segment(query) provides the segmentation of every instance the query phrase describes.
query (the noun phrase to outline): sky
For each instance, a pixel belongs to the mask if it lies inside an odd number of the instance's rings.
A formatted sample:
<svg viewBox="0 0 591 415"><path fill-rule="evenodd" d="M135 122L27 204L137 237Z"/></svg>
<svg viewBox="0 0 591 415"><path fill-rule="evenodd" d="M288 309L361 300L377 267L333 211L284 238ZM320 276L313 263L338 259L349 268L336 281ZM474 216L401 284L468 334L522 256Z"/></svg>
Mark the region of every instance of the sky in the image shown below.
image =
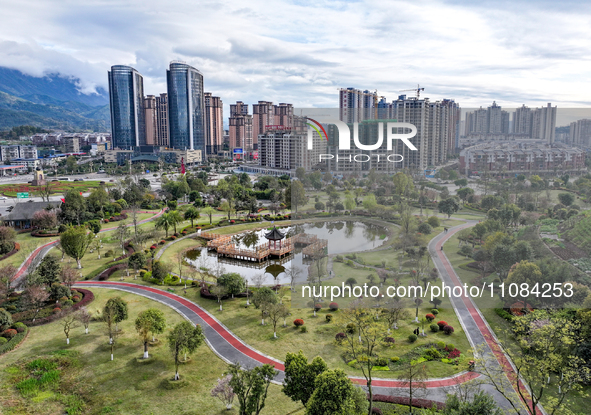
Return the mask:
<svg viewBox="0 0 591 415"><path fill-rule="evenodd" d="M591 106L591 4L571 1L497 1L493 2L424 0L420 1L287 1L187 1L35 0L1 1L2 23L0 27L0 64L36 76L52 73L79 79L80 90L91 94L98 86L107 89L107 72L112 64L132 65L143 75L145 94L165 93L166 68L171 60L183 60L203 72L206 91L221 97L225 105L240 100L250 104L262 100L293 103L297 107L338 107L338 88L347 87L375 90L390 101L418 84L425 88L422 96L435 100L446 98L455 99L464 108L490 105L493 100L504 107L539 106L551 102L560 108Z"/></svg>

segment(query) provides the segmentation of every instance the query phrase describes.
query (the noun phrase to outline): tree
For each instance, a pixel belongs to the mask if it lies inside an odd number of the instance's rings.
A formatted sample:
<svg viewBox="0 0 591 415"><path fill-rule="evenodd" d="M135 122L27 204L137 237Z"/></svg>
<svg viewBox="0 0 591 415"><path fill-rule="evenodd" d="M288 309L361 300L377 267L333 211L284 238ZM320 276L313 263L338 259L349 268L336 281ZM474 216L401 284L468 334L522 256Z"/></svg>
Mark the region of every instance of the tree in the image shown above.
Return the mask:
<svg viewBox="0 0 591 415"><path fill-rule="evenodd" d="M218 284L210 288L210 292L217 298L217 302L219 303L219 310L222 311L222 301L223 297L227 295L227 290L225 286Z"/></svg>
<svg viewBox="0 0 591 415"><path fill-rule="evenodd" d="M33 285L26 288L23 295L25 301L34 311L34 313L32 321L35 322L35 320L42 307L49 298L49 292L44 289L40 286L36 285Z"/></svg>
<svg viewBox="0 0 591 415"><path fill-rule="evenodd" d="M285 194L286 202L287 206L293 208L296 213L297 213L298 206L302 206L306 204L308 200L305 191L304 187L301 181L298 180L290 182Z"/></svg>
<svg viewBox="0 0 591 415"><path fill-rule="evenodd" d="M115 307L110 307L106 305L103 310L102 315L102 320L106 326L109 337L110 350L111 362L114 358L114 348L118 337L120 333L116 329L117 311Z"/></svg>
<svg viewBox="0 0 591 415"><path fill-rule="evenodd" d="M16 267L10 265L6 265L0 268L0 303L9 297L14 290L14 288L11 283L12 278L13 278L17 271Z"/></svg>
<svg viewBox="0 0 591 415"><path fill-rule="evenodd" d="M85 333L88 334L89 330L89 325L92 318L92 314L88 311L86 307L81 307L76 314L76 317L80 323L84 326L85 330Z"/></svg>
<svg viewBox="0 0 591 415"><path fill-rule="evenodd" d="M439 202L438 207L440 213L443 213L448 215L448 219L450 218L452 214L456 213L460 208L460 207L457 201L453 198L448 198Z"/></svg>
<svg viewBox="0 0 591 415"><path fill-rule="evenodd" d="M169 263L167 263L157 260L155 260L152 265L152 277L157 279L157 280L161 282L170 274L172 267Z"/></svg>
<svg viewBox="0 0 591 415"><path fill-rule="evenodd" d="M466 187L467 188L461 188L456 191L456 193L460 198L462 200L462 204L464 205L466 200L472 195L474 194L474 190Z"/></svg>
<svg viewBox="0 0 591 415"><path fill-rule="evenodd" d="M374 194L370 193L364 198L363 203L363 207L369 211L371 211L377 207L377 202Z"/></svg>
<svg viewBox="0 0 591 415"><path fill-rule="evenodd" d="M351 277L349 277L345 282L345 284L350 286L351 290L353 290L353 287L356 283L357 285L357 280L355 278Z"/></svg>
<svg viewBox="0 0 591 415"><path fill-rule="evenodd" d="M60 275L61 267L56 257L52 255L46 255L41 261L36 271L39 277L39 282L47 286L50 286L54 283L60 281Z"/></svg>
<svg viewBox="0 0 591 415"><path fill-rule="evenodd" d="M235 210L231 203L229 201L225 201L220 204L220 209L227 214L229 221L231 218L231 214L236 212L235 211Z"/></svg>
<svg viewBox="0 0 591 415"><path fill-rule="evenodd" d="M201 211L208 216L210 221L210 226L212 223L212 216L216 211L215 209L210 206L207 206Z"/></svg>
<svg viewBox="0 0 591 415"><path fill-rule="evenodd" d="M70 313L65 310L61 310L58 317L63 328L64 333L66 337L66 344L70 345L69 344L69 336L71 329L75 328L76 324L78 321L75 313Z"/></svg>
<svg viewBox="0 0 591 415"><path fill-rule="evenodd" d="M111 297L106 303L103 313L107 310L113 311L113 321L115 325L115 331L119 331L117 325L121 322L128 319L128 307L127 302L120 297Z"/></svg>
<svg viewBox="0 0 591 415"><path fill-rule="evenodd" d="M87 211L86 201L79 191L73 188L66 192L62 206L62 216L66 223L72 223L76 222L79 226L81 223L80 218L83 213Z"/></svg>
<svg viewBox="0 0 591 415"><path fill-rule="evenodd" d="M528 286L533 287L535 283L539 282L542 276L542 273L539 267L534 263L524 260L511 267L506 281L507 285L516 284L519 286L522 284L528 284ZM527 308L527 296L522 295L522 290L518 290L518 294L523 303L523 309Z"/></svg>
<svg viewBox="0 0 591 415"><path fill-rule="evenodd" d="M351 381L341 369L327 370L317 376L315 380L314 389L306 407L306 415L346 414L347 415L360 415L367 412L367 401L365 401L365 408L359 407L356 398L357 393L356 388Z"/></svg>
<svg viewBox="0 0 591 415"><path fill-rule="evenodd" d="M218 380L218 382L216 385L211 391L211 396L218 398L225 405L227 410L231 409L235 394L230 384L232 377L231 375L227 375Z"/></svg>
<svg viewBox="0 0 591 415"><path fill-rule="evenodd" d="M60 234L60 243L66 254L76 260L78 265L78 269L82 269L81 261L93 239L93 233L87 233L85 226L70 226L66 231Z"/></svg>
<svg viewBox="0 0 591 415"><path fill-rule="evenodd" d="M382 314L385 318L388 324L388 333L390 333L391 328L398 330L397 324L400 319L408 318L410 315L406 309L405 305L402 299L396 297L389 301L388 301L382 310Z"/></svg>
<svg viewBox="0 0 591 415"><path fill-rule="evenodd" d="M87 199L87 203L91 210L95 212L103 212L104 207L110 200L109 196L102 186L98 186L100 187L92 189L90 194Z"/></svg>
<svg viewBox="0 0 591 415"><path fill-rule="evenodd" d="M155 224L155 228L160 230L163 229L165 230L165 236L167 239L168 235L168 230L174 226L174 220L170 212L166 212L161 215L156 219Z"/></svg>
<svg viewBox="0 0 591 415"><path fill-rule="evenodd" d="M50 229L55 229L58 225L58 221L56 213L52 211L41 210L34 213L33 218L33 225L45 230Z"/></svg>
<svg viewBox="0 0 591 415"><path fill-rule="evenodd" d="M135 327L144 345L144 353L143 358L145 359L149 358L148 349L148 343L151 335L154 342L154 335L163 333L166 327L166 320L162 311L154 308L149 309L141 312L135 321Z"/></svg>
<svg viewBox="0 0 591 415"><path fill-rule="evenodd" d="M471 401L462 401L458 396L450 394L448 395L445 403L445 407L442 413L444 415L471 415L475 414L480 415L503 415L503 411L498 407L493 397L481 391L476 393Z"/></svg>
<svg viewBox="0 0 591 415"><path fill-rule="evenodd" d="M572 193L560 193L559 195L558 193L558 198L561 204L568 207L569 206L575 201L575 197L574 196Z"/></svg>
<svg viewBox="0 0 591 415"><path fill-rule="evenodd" d="M191 222L191 227L195 226L194 225L194 220L199 218L200 217L200 213L198 209L194 207L190 207L185 211L184 215L184 219L186 220L190 220Z"/></svg>
<svg viewBox="0 0 591 415"><path fill-rule="evenodd" d="M344 325L353 324L356 328L358 332L358 340L351 334L346 335L346 341L341 343L341 347L348 353L358 362L356 366L360 368L365 379L369 394L369 413L371 413L373 402L373 397L372 376L373 368L376 364L374 357L374 351L383 337L383 324L379 317L379 311L363 301L355 300L346 308L340 313ZM365 359L362 356L370 358Z"/></svg>
<svg viewBox="0 0 591 415"><path fill-rule="evenodd" d="M3 308L0 308L0 330L5 330L11 327L13 323L12 314L9 312Z"/></svg>
<svg viewBox="0 0 591 415"><path fill-rule="evenodd" d="M203 343L205 339L200 325L194 325L187 321L183 321L175 326L168 336L168 341L169 349L173 357L175 364L175 373L174 380L179 380L180 378L178 370L181 354L191 354Z"/></svg>
<svg viewBox="0 0 591 415"><path fill-rule="evenodd" d="M459 187L466 187L468 183L467 179L463 178L454 181L454 184Z"/></svg>
<svg viewBox="0 0 591 415"><path fill-rule="evenodd" d="M428 379L428 371L425 363L416 363L412 361L409 361L402 366L401 373L398 378L402 382L404 387L406 387L409 395L409 408L410 414L413 414L413 409L412 402L417 393L417 389L425 390L426 386L425 383Z"/></svg>
<svg viewBox="0 0 591 415"><path fill-rule="evenodd" d="M268 389L271 381L277 373L273 366L266 364L249 369L243 370L238 363L230 365L226 375L231 375L230 385L238 400L239 404L239 415L259 415L265 405Z"/></svg>
<svg viewBox="0 0 591 415"><path fill-rule="evenodd" d="M129 257L128 262L128 268L133 268L137 273L137 270L146 266L147 262L146 258L143 252L135 252Z"/></svg>
<svg viewBox="0 0 591 415"><path fill-rule="evenodd" d="M73 285L75 284L78 279L79 275L77 271L69 266L67 265L62 268L60 274L60 278L61 282L71 290Z"/></svg>
<svg viewBox="0 0 591 415"><path fill-rule="evenodd" d="M177 225L183 222L183 219L178 211L174 210L176 211L173 211L169 212L170 218L171 221L174 229L174 232L177 233Z"/></svg>
<svg viewBox="0 0 591 415"><path fill-rule="evenodd" d="M345 209L349 211L353 210L356 206L356 204L354 196L352 194L348 193L347 195L346 193L344 204Z"/></svg>
<svg viewBox="0 0 591 415"><path fill-rule="evenodd" d="M329 369L324 360L319 356L315 357L311 363L308 363L308 359L303 353L301 349L298 354L288 352L285 360L285 379L283 385L283 392L294 401L301 401L304 407L314 392L316 376Z"/></svg>
<svg viewBox="0 0 591 415"><path fill-rule="evenodd" d="M271 321L273 326L274 338L277 338L276 331L277 324L281 319L285 319L290 313L288 308L283 304L280 303L276 304L270 304L268 308L267 307L267 312Z"/></svg>
<svg viewBox="0 0 591 415"><path fill-rule="evenodd" d="M285 268L285 272L288 277L290 281L290 285L292 293L293 292L295 292L295 284L298 278L301 274L302 270L299 266L293 265L293 262L290 267L286 269Z"/></svg>
<svg viewBox="0 0 591 415"><path fill-rule="evenodd" d="M231 295L234 299L234 295L244 292L246 286L244 278L240 274L236 273L226 273L221 276L217 281L217 283L225 288L227 293Z"/></svg>

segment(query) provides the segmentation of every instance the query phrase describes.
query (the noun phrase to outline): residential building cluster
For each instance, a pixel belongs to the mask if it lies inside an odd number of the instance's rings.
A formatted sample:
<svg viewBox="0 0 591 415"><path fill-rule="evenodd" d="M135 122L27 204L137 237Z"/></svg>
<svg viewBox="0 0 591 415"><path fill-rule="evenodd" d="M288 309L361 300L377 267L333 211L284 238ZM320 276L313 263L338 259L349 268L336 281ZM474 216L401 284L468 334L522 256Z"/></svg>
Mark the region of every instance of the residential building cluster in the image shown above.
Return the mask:
<svg viewBox="0 0 591 415"><path fill-rule="evenodd" d="M570 129L567 142L572 145L580 147L585 148L591 149L591 119L582 119L574 122L570 123Z"/></svg>
<svg viewBox="0 0 591 415"><path fill-rule="evenodd" d="M549 103L544 107L532 109L524 105L511 113L502 109L494 100L493 104L485 109L481 107L475 111L467 112L464 125L464 136L468 139L473 139L485 141L494 140L501 141L519 139L529 139L542 140L551 144L555 142L556 113L557 108Z"/></svg>
<svg viewBox="0 0 591 415"><path fill-rule="evenodd" d="M560 144L551 144L541 140L534 142L508 142L504 143L494 142L485 143L464 149L460 153L460 170L463 174L472 175L480 175L486 172L515 174L522 173L556 173L579 172L585 168L585 160L586 154L583 150Z"/></svg>

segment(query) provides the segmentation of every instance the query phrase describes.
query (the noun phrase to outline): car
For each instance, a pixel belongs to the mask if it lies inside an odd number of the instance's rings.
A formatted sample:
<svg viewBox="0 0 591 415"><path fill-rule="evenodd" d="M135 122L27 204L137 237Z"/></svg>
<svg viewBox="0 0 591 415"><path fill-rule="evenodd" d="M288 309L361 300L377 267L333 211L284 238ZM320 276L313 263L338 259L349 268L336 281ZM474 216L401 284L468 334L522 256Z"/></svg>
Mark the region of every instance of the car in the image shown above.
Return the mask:
<svg viewBox="0 0 591 415"><path fill-rule="evenodd" d="M9 198L2 196L0 196L0 200L6 200Z"/></svg>
<svg viewBox="0 0 591 415"><path fill-rule="evenodd" d="M116 181L112 179L110 180L108 181L110 182L114 182Z"/></svg>
<svg viewBox="0 0 591 415"><path fill-rule="evenodd" d="M14 206L9 206L7 209L8 212L11 212L14 208Z"/></svg>

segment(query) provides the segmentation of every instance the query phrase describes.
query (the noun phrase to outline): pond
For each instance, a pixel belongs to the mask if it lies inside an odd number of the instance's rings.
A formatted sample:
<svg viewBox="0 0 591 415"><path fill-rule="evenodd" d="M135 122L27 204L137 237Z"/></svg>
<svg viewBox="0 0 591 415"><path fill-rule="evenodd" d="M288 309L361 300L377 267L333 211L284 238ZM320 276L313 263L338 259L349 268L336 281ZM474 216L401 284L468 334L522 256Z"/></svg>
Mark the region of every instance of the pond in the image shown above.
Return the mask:
<svg viewBox="0 0 591 415"><path fill-rule="evenodd" d="M289 279L285 271L293 266L299 267L302 272L296 282L306 282L308 260L303 258L302 248L297 248L294 253L281 259L275 258L259 263L218 257L215 251L202 247L186 251L186 262L198 269L206 268L212 271L223 267L223 272L237 272L248 280L249 285L256 285L289 284ZM387 236L387 229L374 224L357 221L327 221L283 227L279 229L288 237L301 233L311 234L328 241L328 254L342 254L363 251L378 247L383 244ZM246 231L234 236L232 242L238 247L248 249L267 242L264 236L269 230L260 230L258 231Z"/></svg>

